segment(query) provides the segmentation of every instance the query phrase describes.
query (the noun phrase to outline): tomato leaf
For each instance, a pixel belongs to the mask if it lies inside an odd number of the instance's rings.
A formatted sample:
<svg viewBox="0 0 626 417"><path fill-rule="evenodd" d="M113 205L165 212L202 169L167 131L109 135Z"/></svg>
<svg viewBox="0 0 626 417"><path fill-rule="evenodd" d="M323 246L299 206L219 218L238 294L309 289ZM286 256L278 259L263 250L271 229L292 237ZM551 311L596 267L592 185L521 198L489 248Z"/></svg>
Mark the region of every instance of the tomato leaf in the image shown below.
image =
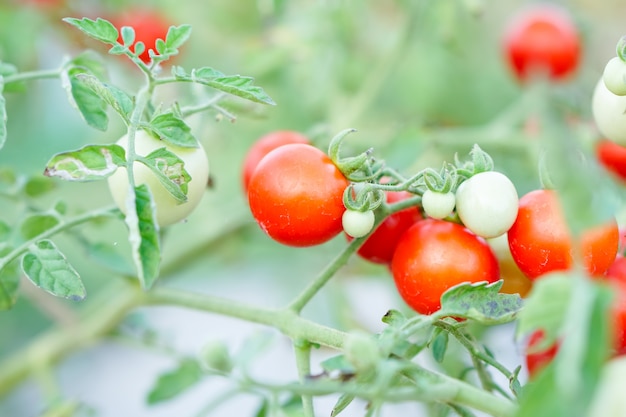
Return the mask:
<svg viewBox="0 0 626 417"><path fill-rule="evenodd" d="M68 93L68 97L72 105L77 108L85 122L90 126L101 131L106 131L108 126L108 117L106 111L106 104L99 95L94 92L92 88L77 76L81 74L85 74L85 70L77 67L69 68L69 69L62 74L62 83Z"/></svg>
<svg viewBox="0 0 626 417"><path fill-rule="evenodd" d="M120 89L112 85L102 82L95 75L84 73L80 73L75 76L87 86L99 97L106 103L112 107L125 121L129 121L130 113L132 112L134 105L133 99Z"/></svg>
<svg viewBox="0 0 626 417"><path fill-rule="evenodd" d="M124 148L115 144L109 145L87 145L77 150L73 151L65 152L54 155L47 164L43 174L50 177L57 177L69 181L91 181L101 179L109 176L115 172L118 167L126 165L125 152Z"/></svg>
<svg viewBox="0 0 626 417"><path fill-rule="evenodd" d="M55 215L51 214L34 214L24 219L20 227L20 231L24 239L28 240L40 235L41 234L59 224L60 222L59 218Z"/></svg>
<svg viewBox="0 0 626 417"><path fill-rule="evenodd" d="M159 376L154 387L149 392L147 400L148 404L153 405L173 398L181 394L199 382L202 378L202 372L200 364L195 360L190 358L186 358L182 360L177 368Z"/></svg>
<svg viewBox="0 0 626 417"><path fill-rule="evenodd" d="M334 417L340 414L346 407L352 403L355 398L355 395L351 394L342 394L337 401L331 411L331 417Z"/></svg>
<svg viewBox="0 0 626 417"><path fill-rule="evenodd" d="M502 285L502 280L491 284L486 282L472 283L465 283L452 287L441 296L441 310L433 314L439 317L445 317L449 316L462 317L475 320L485 324L499 324L512 321L517 315L522 308L522 298L518 295L504 294L498 293Z"/></svg>
<svg viewBox="0 0 626 417"><path fill-rule="evenodd" d="M84 299L86 292L79 275L52 241L48 240L42 240L37 242L29 248L27 252L22 258L22 268L25 274L35 285L48 292L56 296L70 299L77 301Z"/></svg>
<svg viewBox="0 0 626 417"><path fill-rule="evenodd" d="M133 276L133 270L132 266L124 256L118 251L115 243L103 242L89 242L83 241L81 242L87 251L87 256L96 263L112 271L125 276Z"/></svg>
<svg viewBox="0 0 626 417"><path fill-rule="evenodd" d="M270 96L260 87L253 85L254 78L250 77L238 75L226 75L212 68L206 67L192 70L191 74L187 74L181 67L175 67L172 72L177 79L183 81L193 82L211 87L218 90L255 102L265 104L274 105L276 104Z"/></svg>
<svg viewBox="0 0 626 417"><path fill-rule="evenodd" d="M444 359L447 350L449 337L449 333L445 331L440 331L442 330L438 329L434 331L438 332L437 333L433 340L431 345L431 349L433 357L438 363L442 363Z"/></svg>
<svg viewBox="0 0 626 417"><path fill-rule="evenodd" d="M20 277L18 269L19 262L14 261L7 264L0 268L0 310L9 310L15 303L17 299ZM7 246L0 250L0 256L5 256L10 252L12 248Z"/></svg>
<svg viewBox="0 0 626 417"><path fill-rule="evenodd" d="M127 213L125 221L129 230L129 241L131 245L133 259L142 288L147 289L151 288L158 276L161 258L158 228L155 217L156 209L149 188L143 184L130 191L127 201Z"/></svg>
<svg viewBox="0 0 626 417"><path fill-rule="evenodd" d="M168 30L165 41L166 49L169 51L176 51L189 39L192 29L191 25L186 24L178 26L171 26Z"/></svg>
<svg viewBox="0 0 626 417"><path fill-rule="evenodd" d="M90 37L104 43L113 45L117 43L119 35L118 31L113 24L106 20L101 18L94 20L85 17L81 19L73 18L65 18L62 20L77 28Z"/></svg>
<svg viewBox="0 0 626 417"><path fill-rule="evenodd" d="M81 70L86 73L92 74L100 79L106 79L107 74L104 61L98 53L90 50L86 50L75 57L68 62L65 67L69 69L72 68Z"/></svg>
<svg viewBox="0 0 626 417"><path fill-rule="evenodd" d="M133 28L129 26L125 26L121 28L121 33L123 44L126 47L130 47L135 41L135 36L136 36L134 28ZM114 48L120 45L115 45L112 49Z"/></svg>
<svg viewBox="0 0 626 417"><path fill-rule="evenodd" d="M160 182L167 190L178 202L183 203L187 201L188 184L192 178L184 167L184 163L180 158L170 151L165 148L160 148L143 157L138 156L137 160L144 164L153 172Z"/></svg>
<svg viewBox="0 0 626 417"><path fill-rule="evenodd" d="M191 133L191 129L182 119L171 112L168 112L157 115L149 123L141 126L150 131L163 140L177 146L189 148L198 148L199 146L197 141Z"/></svg>

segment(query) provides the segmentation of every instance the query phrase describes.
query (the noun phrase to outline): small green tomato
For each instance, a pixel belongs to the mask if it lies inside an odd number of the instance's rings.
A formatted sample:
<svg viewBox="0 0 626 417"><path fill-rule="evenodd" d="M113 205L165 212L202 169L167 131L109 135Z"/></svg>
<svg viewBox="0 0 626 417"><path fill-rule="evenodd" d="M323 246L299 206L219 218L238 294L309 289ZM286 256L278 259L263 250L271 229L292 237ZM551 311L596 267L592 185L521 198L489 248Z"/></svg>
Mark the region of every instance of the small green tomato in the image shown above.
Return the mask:
<svg viewBox="0 0 626 417"><path fill-rule="evenodd" d="M626 146L626 96L620 96L613 93L609 90L602 78L597 82L592 99L592 113L598 129L604 138L608 139L622 146Z"/></svg>
<svg viewBox="0 0 626 417"><path fill-rule="evenodd" d="M607 89L614 94L620 96L626 96L626 63L620 57L613 57L606 65L603 72L602 78Z"/></svg>
<svg viewBox="0 0 626 417"><path fill-rule="evenodd" d="M456 194L456 209L460 219L467 228L477 235L486 238L493 238L501 235L509 230L517 218L519 200L515 186L508 177L501 173L493 171L479 173L464 181L458 188Z"/></svg>
<svg viewBox="0 0 626 417"><path fill-rule="evenodd" d="M359 238L366 235L372 231L375 221L375 216L372 210L368 210L363 212L354 210L347 209L342 216L342 223L345 233L354 238Z"/></svg>
<svg viewBox="0 0 626 417"><path fill-rule="evenodd" d="M451 214L455 207L456 203L456 198L454 193L450 192L443 193L434 191L427 189L422 196L422 206L427 216L436 219L442 219Z"/></svg>
<svg viewBox="0 0 626 417"><path fill-rule="evenodd" d="M138 161L134 163L134 177L136 185L147 184L152 194L156 209L156 221L161 228L180 221L186 218L200 202L206 188L209 174L209 163L204 149L200 146L196 148L186 148L175 146L152 136L144 130L137 130L135 138L135 150L138 155L145 156L153 151L163 147L175 154L184 162L184 167L191 177L188 187L187 199L186 203L179 203L166 189L148 167ZM126 202L128 190L128 180L126 168L120 167L108 179L108 185L112 196L116 204L122 212L126 214ZM127 150L127 136L125 135L116 143Z"/></svg>

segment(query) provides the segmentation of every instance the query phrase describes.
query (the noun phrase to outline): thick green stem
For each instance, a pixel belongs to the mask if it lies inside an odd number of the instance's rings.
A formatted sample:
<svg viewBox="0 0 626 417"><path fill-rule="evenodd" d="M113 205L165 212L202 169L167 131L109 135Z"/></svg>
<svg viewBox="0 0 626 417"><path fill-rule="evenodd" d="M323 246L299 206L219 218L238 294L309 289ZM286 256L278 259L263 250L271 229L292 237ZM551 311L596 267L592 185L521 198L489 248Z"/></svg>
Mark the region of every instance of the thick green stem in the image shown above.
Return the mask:
<svg viewBox="0 0 626 417"><path fill-rule="evenodd" d="M34 365L43 365L50 366L69 354L94 342L114 329L132 308L136 306L142 294L136 286L125 285L121 289L118 285L110 292L102 292L94 303L94 308L87 313L83 320L74 326L56 327L43 334L30 344L28 348L19 351L0 362L0 398L8 393L20 382L32 373Z"/></svg>
<svg viewBox="0 0 626 417"><path fill-rule="evenodd" d="M311 357L311 344L305 340L294 340L294 346L296 361L300 382L304 383L305 379L310 375L311 369L310 363ZM305 394L301 396L304 417L313 417L315 416L313 404L313 396Z"/></svg>

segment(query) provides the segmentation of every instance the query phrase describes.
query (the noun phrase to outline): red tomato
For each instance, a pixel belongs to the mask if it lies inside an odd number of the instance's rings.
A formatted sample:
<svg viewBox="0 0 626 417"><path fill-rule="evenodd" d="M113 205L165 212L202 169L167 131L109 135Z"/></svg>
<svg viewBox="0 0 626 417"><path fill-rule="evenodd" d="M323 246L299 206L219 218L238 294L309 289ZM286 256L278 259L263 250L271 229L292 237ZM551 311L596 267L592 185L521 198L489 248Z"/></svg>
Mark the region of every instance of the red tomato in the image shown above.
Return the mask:
<svg viewBox="0 0 626 417"><path fill-rule="evenodd" d="M305 144L288 144L275 149L267 154L258 165L249 182L248 197L250 208L254 217L262 229L275 240L286 245L295 246L309 246L323 243L331 239L342 231L342 216L345 209L343 202L343 193L349 183L327 155L315 147Z"/></svg>
<svg viewBox="0 0 626 417"><path fill-rule="evenodd" d="M504 37L504 47L507 59L518 79L524 81L536 75L545 75L554 80L563 78L571 74L577 68L580 58L580 39L576 26L567 12L554 6L539 5L518 14L509 22Z"/></svg>
<svg viewBox="0 0 626 417"><path fill-rule="evenodd" d="M391 268L397 289L405 302L417 312L423 314L430 314L440 309L440 299L442 294L454 285L466 282L496 282L499 278L499 270L497 260L486 241L459 224L441 220L425 219L414 224L403 234L398 243L391 264Z"/></svg>
<svg viewBox="0 0 626 417"><path fill-rule="evenodd" d="M579 241L573 244L556 192L549 190L535 190L520 198L518 217L508 233L509 247L514 260L521 270L531 279L535 279L548 272L569 269L573 263L573 252L581 253L583 263L589 273L593 275L601 275L607 270L615 258L618 246L619 234L616 222L610 222L590 229L583 233Z"/></svg>
<svg viewBox="0 0 626 417"><path fill-rule="evenodd" d="M615 260L606 273L607 280L615 292L615 297L612 304L611 313L615 330L614 335L614 347L617 355L622 355L626 354L626 259L623 255L618 254Z"/></svg>
<svg viewBox="0 0 626 417"><path fill-rule="evenodd" d="M156 40L159 39L165 40L170 24L158 10L147 8L135 8L127 11L122 15L109 19L119 30L124 26L130 26L134 28L135 32L135 43L141 41L145 46L145 50L139 57L144 63L149 64L151 61L148 50L153 49L156 53ZM121 33L118 41L122 42Z"/></svg>
<svg viewBox="0 0 626 417"><path fill-rule="evenodd" d="M622 180L626 180L626 147L619 145L611 140L600 140L596 146L596 154L599 161L607 170Z"/></svg>
<svg viewBox="0 0 626 417"><path fill-rule="evenodd" d="M543 350L537 351L531 349L539 343L544 338L544 333L542 330L538 330L530 335L527 345L525 357L526 365L530 378L533 378L537 373L551 362L558 351L558 342L549 347Z"/></svg>
<svg viewBox="0 0 626 417"><path fill-rule="evenodd" d="M357 251L358 255L367 260L374 263L385 264L390 264L397 244L404 232L416 222L423 218L417 205L394 213L386 218L366 240ZM386 201L390 204L412 197L414 195L405 191L399 192L386 192ZM346 236L348 240L352 240L351 236Z"/></svg>
<svg viewBox="0 0 626 417"><path fill-rule="evenodd" d="M244 190L247 191L251 176L261 159L271 151L283 145L295 143L309 144L309 138L298 132L285 130L271 132L263 136L256 141L249 150L243 162L242 178Z"/></svg>

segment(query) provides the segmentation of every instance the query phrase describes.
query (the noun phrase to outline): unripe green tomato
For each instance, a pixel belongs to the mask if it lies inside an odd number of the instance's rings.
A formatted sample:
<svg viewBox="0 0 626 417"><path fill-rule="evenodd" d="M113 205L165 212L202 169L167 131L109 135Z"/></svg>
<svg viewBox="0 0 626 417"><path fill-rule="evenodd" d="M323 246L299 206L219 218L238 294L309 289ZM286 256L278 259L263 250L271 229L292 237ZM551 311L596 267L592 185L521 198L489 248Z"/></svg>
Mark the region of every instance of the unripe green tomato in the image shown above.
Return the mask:
<svg viewBox="0 0 626 417"><path fill-rule="evenodd" d="M342 225L345 233L354 238L360 238L370 233L373 228L375 221L375 216L372 210L367 210L363 212L354 210L347 209L342 216Z"/></svg>
<svg viewBox="0 0 626 417"><path fill-rule="evenodd" d="M429 189L424 192L422 196L422 206L426 215L435 219L442 219L451 214L454 209L456 202L455 194L451 192L442 193L433 191Z"/></svg>
<svg viewBox="0 0 626 417"><path fill-rule="evenodd" d="M156 209L156 221L161 228L185 219L199 203L207 186L209 171L209 165L207 156L203 147L193 148L183 148L158 139L143 130L137 130L135 137L135 150L138 155L145 156L153 151L163 147L175 154L184 162L184 167L191 177L188 187L187 202L179 203L166 189L148 167L138 161L134 163L134 177L136 185L146 184L150 189ZM126 201L128 193L128 181L127 172L124 167L119 167L115 173L108 178L108 183L111 194L116 204L122 212L126 214ZM127 150L127 136L125 135L116 143Z"/></svg>
<svg viewBox="0 0 626 417"><path fill-rule="evenodd" d="M626 96L619 96L610 92L602 78L596 84L592 99L592 113L598 129L604 138L608 139L622 146L626 146Z"/></svg>
<svg viewBox="0 0 626 417"><path fill-rule="evenodd" d="M201 362L208 370L221 372L226 374L231 372L233 366L230 354L225 343L219 340L213 340L204 345L201 351L200 356Z"/></svg>
<svg viewBox="0 0 626 417"><path fill-rule="evenodd" d="M604 69L602 78L607 89L614 94L620 96L626 96L626 63L620 57L613 57L606 65Z"/></svg>
<svg viewBox="0 0 626 417"><path fill-rule="evenodd" d="M499 236L508 231L515 221L517 216L519 199L515 186L508 177L501 173L493 171L479 173L464 181L458 188L456 194L456 209L460 219L467 228L477 235L486 238L493 238Z"/></svg>
<svg viewBox="0 0 626 417"><path fill-rule="evenodd" d="M356 371L362 373L374 370L382 357L378 343L373 339L371 335L361 331L353 331L348 334L344 343L344 351L346 359L355 367Z"/></svg>

